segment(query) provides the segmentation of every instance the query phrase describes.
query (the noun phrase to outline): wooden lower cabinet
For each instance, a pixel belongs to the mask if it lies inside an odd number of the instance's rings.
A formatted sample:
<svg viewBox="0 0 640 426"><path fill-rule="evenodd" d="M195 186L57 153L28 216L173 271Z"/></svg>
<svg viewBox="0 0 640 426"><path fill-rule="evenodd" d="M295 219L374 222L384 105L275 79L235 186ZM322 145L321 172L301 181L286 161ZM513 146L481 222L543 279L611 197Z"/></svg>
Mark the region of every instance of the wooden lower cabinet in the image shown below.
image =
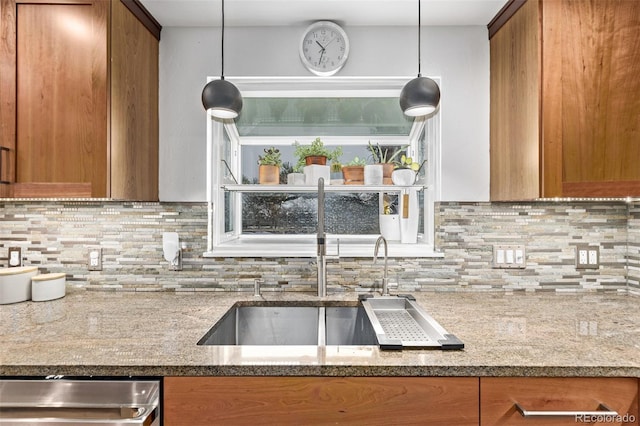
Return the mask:
<svg viewBox="0 0 640 426"><path fill-rule="evenodd" d="M479 425L479 379L468 377L265 377L166 377L164 381L164 425L290 425L336 424L355 425Z"/></svg>
<svg viewBox="0 0 640 426"><path fill-rule="evenodd" d="M545 425L545 426L586 424L615 425L638 425L638 379L633 378L480 378L480 389L481 425ZM602 409L601 404L618 413L620 417L601 415L577 414L581 412L592 412ZM565 416L540 416L541 411L553 411L562 412ZM515 404L532 413L533 417L525 418L518 410Z"/></svg>

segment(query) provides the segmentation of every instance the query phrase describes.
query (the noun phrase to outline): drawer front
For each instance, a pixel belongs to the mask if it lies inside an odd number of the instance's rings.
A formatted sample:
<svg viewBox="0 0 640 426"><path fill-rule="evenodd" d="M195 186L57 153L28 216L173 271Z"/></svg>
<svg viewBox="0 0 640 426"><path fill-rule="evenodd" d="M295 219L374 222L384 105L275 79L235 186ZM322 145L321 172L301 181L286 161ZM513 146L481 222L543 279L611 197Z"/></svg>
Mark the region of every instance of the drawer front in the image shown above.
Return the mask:
<svg viewBox="0 0 640 426"><path fill-rule="evenodd" d="M574 425L579 424L638 425L638 381L634 378L480 378L480 396L481 424L485 426L490 425ZM608 409L617 413L613 415Z"/></svg>
<svg viewBox="0 0 640 426"><path fill-rule="evenodd" d="M166 377L164 381L164 422L165 426L182 425L296 425L325 425L334 424L370 426L374 424L397 425L411 425L476 426L479 422L478 378L364 377Z"/></svg>

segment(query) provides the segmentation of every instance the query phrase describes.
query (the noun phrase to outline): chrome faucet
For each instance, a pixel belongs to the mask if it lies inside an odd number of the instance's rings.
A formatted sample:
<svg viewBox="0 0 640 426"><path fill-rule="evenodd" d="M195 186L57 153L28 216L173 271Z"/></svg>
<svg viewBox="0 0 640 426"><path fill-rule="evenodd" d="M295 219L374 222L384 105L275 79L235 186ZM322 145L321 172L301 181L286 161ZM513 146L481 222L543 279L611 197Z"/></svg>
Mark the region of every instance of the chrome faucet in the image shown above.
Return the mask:
<svg viewBox="0 0 640 426"><path fill-rule="evenodd" d="M317 210L318 214L317 223L317 288L319 297L326 297L326 283L327 279L326 270L326 237L324 227L325 229L325 203L324 182L324 178L318 178L318 190L317 197L318 205Z"/></svg>
<svg viewBox="0 0 640 426"><path fill-rule="evenodd" d="M381 243L384 243L384 269L382 283L382 295L384 296L389 295L388 282L388 266L387 262L388 256L388 247L386 239L381 235L376 241L374 251L374 258L373 263L375 264L377 260L379 247Z"/></svg>

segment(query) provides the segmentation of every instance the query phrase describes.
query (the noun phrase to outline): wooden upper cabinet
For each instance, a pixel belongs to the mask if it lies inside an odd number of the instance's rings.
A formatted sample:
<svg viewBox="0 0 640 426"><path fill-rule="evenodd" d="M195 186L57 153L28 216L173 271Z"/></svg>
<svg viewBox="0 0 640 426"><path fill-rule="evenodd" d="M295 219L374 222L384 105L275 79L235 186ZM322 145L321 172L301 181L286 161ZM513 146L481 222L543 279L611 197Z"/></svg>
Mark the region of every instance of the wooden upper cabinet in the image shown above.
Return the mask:
<svg viewBox="0 0 640 426"><path fill-rule="evenodd" d="M491 200L528 199L546 197L640 196L640 78L640 2L631 0L572 1L568 0L528 0L491 36Z"/></svg>
<svg viewBox="0 0 640 426"><path fill-rule="evenodd" d="M16 138L16 183L63 183L84 184L94 197L107 197L107 132L106 123L107 113L106 94L107 82L106 3L88 4L16 4L16 50L17 88L16 99L17 115Z"/></svg>
<svg viewBox="0 0 640 426"><path fill-rule="evenodd" d="M0 47L2 124L2 173L10 185L0 183L0 196L33 197L105 197L119 199L158 200L158 40L121 1L89 0L40 1L0 0L3 31Z"/></svg>

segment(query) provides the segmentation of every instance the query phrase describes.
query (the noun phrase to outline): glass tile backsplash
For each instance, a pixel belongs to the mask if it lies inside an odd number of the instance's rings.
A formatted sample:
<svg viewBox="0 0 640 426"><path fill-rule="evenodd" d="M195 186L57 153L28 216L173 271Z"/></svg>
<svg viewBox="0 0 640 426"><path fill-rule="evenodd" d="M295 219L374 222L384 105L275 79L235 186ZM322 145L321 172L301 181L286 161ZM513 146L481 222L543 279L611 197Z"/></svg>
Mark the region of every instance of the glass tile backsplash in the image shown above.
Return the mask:
<svg viewBox="0 0 640 426"><path fill-rule="evenodd" d="M207 242L207 203L157 203L106 201L37 201L0 199L0 266L7 266L8 247L20 247L26 264L40 267L41 272L65 272L68 285L90 289L124 291L253 291L254 278L263 278L263 291L314 291L316 280L315 258L202 258ZM436 248L444 258L389 259L390 282L398 284L399 291L545 291L568 292L591 291L629 291L640 294L640 204L619 202L544 202L525 203L470 203L444 202L436 204L435 223ZM329 292L366 292L378 290L382 270L369 258L343 258L327 262ZM497 269L492 267L493 245L522 244L526 247L526 267L522 269ZM182 271L170 271L162 252L162 232L178 232L181 243L186 243ZM575 266L575 248L577 244L599 245L600 268L579 270ZM87 271L88 252L92 248L102 248L103 271Z"/></svg>

